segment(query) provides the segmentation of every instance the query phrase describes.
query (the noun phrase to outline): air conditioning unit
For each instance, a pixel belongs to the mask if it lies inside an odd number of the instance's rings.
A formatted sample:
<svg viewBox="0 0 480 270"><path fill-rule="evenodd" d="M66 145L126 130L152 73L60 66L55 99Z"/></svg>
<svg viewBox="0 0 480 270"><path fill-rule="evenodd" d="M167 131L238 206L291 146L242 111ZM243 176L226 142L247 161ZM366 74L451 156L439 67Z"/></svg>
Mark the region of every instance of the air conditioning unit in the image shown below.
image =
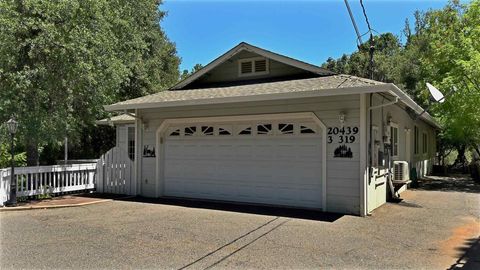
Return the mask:
<svg viewBox="0 0 480 270"><path fill-rule="evenodd" d="M406 161L395 161L393 162L394 168L394 175L393 180L398 181L408 181L409 179L409 171L408 162Z"/></svg>

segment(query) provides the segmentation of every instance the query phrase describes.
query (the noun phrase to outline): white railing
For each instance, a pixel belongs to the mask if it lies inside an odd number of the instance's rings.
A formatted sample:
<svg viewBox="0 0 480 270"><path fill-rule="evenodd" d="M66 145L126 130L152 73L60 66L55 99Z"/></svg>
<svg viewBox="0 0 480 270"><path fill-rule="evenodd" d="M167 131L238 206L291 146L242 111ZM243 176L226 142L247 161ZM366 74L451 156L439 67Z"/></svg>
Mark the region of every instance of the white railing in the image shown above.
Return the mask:
<svg viewBox="0 0 480 270"><path fill-rule="evenodd" d="M97 163L96 191L102 193L124 194L129 195L135 195L136 188L133 173L133 161L128 156L127 152L123 149L119 147L114 147L108 151L108 152L101 156Z"/></svg>
<svg viewBox="0 0 480 270"><path fill-rule="evenodd" d="M15 179L17 183L17 197L28 196L32 196L46 194L53 194L74 191L87 190L95 188L96 169L96 164L74 164L70 165L57 165L49 166L27 167L21 167L15 168ZM0 169L0 205L2 205L9 199L10 185L10 169Z"/></svg>

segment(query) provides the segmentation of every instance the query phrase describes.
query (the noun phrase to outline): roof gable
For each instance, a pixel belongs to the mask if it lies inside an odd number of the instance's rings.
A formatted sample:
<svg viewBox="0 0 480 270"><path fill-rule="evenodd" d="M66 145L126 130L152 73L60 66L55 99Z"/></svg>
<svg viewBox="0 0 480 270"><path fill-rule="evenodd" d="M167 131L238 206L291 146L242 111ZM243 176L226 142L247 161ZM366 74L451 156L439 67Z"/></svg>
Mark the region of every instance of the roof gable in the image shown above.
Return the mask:
<svg viewBox="0 0 480 270"><path fill-rule="evenodd" d="M201 69L192 75L173 86L170 90L176 90L194 88L200 88L199 84L211 85L216 83L220 83L246 81L249 79L266 79L276 77L280 77L297 76L297 78L305 77L306 74L309 74L318 76L333 75L334 73L325 69L285 56L242 42ZM238 59L247 59L255 57L262 57L268 59L269 64L272 74L260 76L255 76L250 78L244 77L238 77Z"/></svg>

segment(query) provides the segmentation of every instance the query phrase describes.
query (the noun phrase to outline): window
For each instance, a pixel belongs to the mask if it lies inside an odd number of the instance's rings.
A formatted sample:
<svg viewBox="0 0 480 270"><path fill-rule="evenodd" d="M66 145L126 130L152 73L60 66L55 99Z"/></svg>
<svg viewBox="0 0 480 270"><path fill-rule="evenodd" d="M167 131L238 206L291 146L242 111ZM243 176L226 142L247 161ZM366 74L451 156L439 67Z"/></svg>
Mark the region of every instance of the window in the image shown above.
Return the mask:
<svg viewBox="0 0 480 270"><path fill-rule="evenodd" d="M304 125L300 125L300 134L313 134L316 132L313 129Z"/></svg>
<svg viewBox="0 0 480 270"><path fill-rule="evenodd" d="M243 129L237 134L242 135L250 135L252 130L252 128L250 127L248 127Z"/></svg>
<svg viewBox="0 0 480 270"><path fill-rule="evenodd" d="M419 130L417 126L415 126L414 129L414 154L418 154L419 152Z"/></svg>
<svg viewBox="0 0 480 270"><path fill-rule="evenodd" d="M185 127L184 131L184 135L187 136L193 136L195 134L196 130L196 126L192 126L190 127Z"/></svg>
<svg viewBox="0 0 480 270"><path fill-rule="evenodd" d="M135 156L135 127L128 127L127 132L127 147L128 155L131 160L134 160Z"/></svg>
<svg viewBox="0 0 480 270"><path fill-rule="evenodd" d="M209 135L214 135L214 130L212 126L203 126L202 125L201 130L203 134L208 136Z"/></svg>
<svg viewBox="0 0 480 270"><path fill-rule="evenodd" d="M422 151L425 155L428 151L428 136L426 132L423 132L422 135L422 150L424 151Z"/></svg>
<svg viewBox="0 0 480 270"><path fill-rule="evenodd" d="M221 135L231 135L231 133L230 128L224 127L219 127L218 130L218 134Z"/></svg>
<svg viewBox="0 0 480 270"><path fill-rule="evenodd" d="M170 134L168 135L171 136L180 136L180 129L177 128L177 129L172 130Z"/></svg>
<svg viewBox="0 0 480 270"><path fill-rule="evenodd" d="M398 130L398 125L393 123L391 125L391 133L390 131L391 137L391 146L392 156L396 157L399 155L398 150L399 137Z"/></svg>
<svg viewBox="0 0 480 270"><path fill-rule="evenodd" d="M258 124L257 127L257 134L262 135L264 135L271 134L272 130L272 124Z"/></svg>
<svg viewBox="0 0 480 270"><path fill-rule="evenodd" d="M278 129L281 135L282 134L294 134L294 125L292 124L284 124L280 123L279 125L278 123Z"/></svg>
<svg viewBox="0 0 480 270"><path fill-rule="evenodd" d="M258 57L259 58L240 59L239 62L239 76L246 76L261 75L268 74L269 72L269 63L267 59L266 58Z"/></svg>

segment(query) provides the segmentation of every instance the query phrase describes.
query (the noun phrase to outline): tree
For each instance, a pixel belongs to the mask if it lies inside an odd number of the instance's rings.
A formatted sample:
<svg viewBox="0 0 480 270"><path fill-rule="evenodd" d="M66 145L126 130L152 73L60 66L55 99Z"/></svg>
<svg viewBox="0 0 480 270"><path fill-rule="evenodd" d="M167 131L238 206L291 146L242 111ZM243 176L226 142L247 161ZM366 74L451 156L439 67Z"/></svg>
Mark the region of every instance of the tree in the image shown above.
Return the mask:
<svg viewBox="0 0 480 270"><path fill-rule="evenodd" d="M203 66L204 65L196 63L198 64L195 64L194 66L190 72L187 70L186 69L184 70L183 71L180 78L181 80L185 79L190 76L194 74L196 72L203 68Z"/></svg>
<svg viewBox="0 0 480 270"><path fill-rule="evenodd" d="M431 11L425 15L426 25L423 34L429 42L423 55L421 61L426 81L430 81L445 92L455 87L459 90L442 104L435 107L435 113L443 125L442 138L457 148L458 152L456 163L464 165L466 161L465 154L465 149L472 148L480 155L480 73L479 65L480 61L480 1L474 1L467 5L463 5L456 1L452 1L443 10Z"/></svg>
<svg viewBox="0 0 480 270"><path fill-rule="evenodd" d="M480 100L480 70L477 65L480 61L480 1L476 0L464 6L457 1L450 2L441 10L431 10L425 13L415 12L414 32L413 34L407 19L403 33L407 39L404 45L400 44L393 34L388 33L375 37L376 41L374 79L386 82L393 82L410 94L418 104L426 106L429 99L429 94L425 86L426 81L432 83L441 89L445 93L454 87L458 89L457 93L447 98L445 102L431 107L430 113L434 114L443 126L443 130L439 135L441 156L455 148L459 154L456 163L465 165L465 152L468 148L472 148L480 155ZM368 62L368 43L360 45L360 50L349 55L344 55L336 60L329 58L323 66L339 73L344 73L364 77L368 77L366 73Z"/></svg>
<svg viewBox="0 0 480 270"><path fill-rule="evenodd" d="M374 36L375 44L374 62L373 79L381 81L391 82L395 79L392 76L393 72L392 71L395 64L395 57L401 48L400 39L391 33L385 33L378 36ZM344 54L342 57L336 60L330 58L321 66L335 72L358 76L361 77L369 78L369 56L368 52L370 45L369 40L359 46L359 50L349 55Z"/></svg>
<svg viewBox="0 0 480 270"><path fill-rule="evenodd" d="M38 148L49 143L56 144L68 135L72 141L78 140L82 130L93 125L94 121L103 115L103 105L124 99L158 91L177 81L179 59L176 54L175 46L166 37L159 25L164 14L157 9L161 1L149 0L132 1L124 0L78 0L66 1L5 0L0 3L0 39L3 43L0 47L0 121L6 120L14 112L20 122L19 135L26 147L28 165L37 165L39 158Z"/></svg>

